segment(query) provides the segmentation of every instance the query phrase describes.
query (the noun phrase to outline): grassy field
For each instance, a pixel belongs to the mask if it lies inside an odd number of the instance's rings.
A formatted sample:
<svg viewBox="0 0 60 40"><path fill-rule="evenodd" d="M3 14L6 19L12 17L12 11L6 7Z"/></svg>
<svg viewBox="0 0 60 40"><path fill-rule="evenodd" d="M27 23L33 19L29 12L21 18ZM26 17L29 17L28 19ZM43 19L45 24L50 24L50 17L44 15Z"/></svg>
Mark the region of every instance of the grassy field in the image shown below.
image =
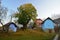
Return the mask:
<svg viewBox="0 0 60 40"><path fill-rule="evenodd" d="M0 33L0 40L52 40L55 34L51 33L48 33L42 32L35 30L28 30L24 31L20 30L15 33L12 32L8 33Z"/></svg>

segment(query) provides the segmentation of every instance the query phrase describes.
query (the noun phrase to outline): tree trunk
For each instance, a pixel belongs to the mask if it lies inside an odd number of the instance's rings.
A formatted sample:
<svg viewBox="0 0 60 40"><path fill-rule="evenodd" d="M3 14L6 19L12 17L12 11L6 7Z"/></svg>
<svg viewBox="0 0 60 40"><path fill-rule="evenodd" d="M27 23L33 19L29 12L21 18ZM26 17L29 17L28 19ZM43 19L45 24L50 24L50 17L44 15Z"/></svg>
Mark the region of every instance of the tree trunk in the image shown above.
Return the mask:
<svg viewBox="0 0 60 40"><path fill-rule="evenodd" d="M24 30L22 31L26 30L27 26L28 25L22 25L24 26L20 29Z"/></svg>

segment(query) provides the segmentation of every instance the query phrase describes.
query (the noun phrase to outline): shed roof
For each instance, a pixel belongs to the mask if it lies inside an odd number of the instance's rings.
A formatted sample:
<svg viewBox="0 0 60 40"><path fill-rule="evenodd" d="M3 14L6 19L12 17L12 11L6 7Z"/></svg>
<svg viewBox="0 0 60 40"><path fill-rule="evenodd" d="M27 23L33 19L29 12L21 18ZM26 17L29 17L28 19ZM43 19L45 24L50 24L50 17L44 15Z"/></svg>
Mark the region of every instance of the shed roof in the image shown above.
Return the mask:
<svg viewBox="0 0 60 40"><path fill-rule="evenodd" d="M2 26L8 26L8 28L10 24L14 24L16 28L17 26L15 23L11 22L8 23Z"/></svg>
<svg viewBox="0 0 60 40"><path fill-rule="evenodd" d="M49 19L50 20L55 23L54 20L53 20L49 17L43 21L42 24L47 20Z"/></svg>

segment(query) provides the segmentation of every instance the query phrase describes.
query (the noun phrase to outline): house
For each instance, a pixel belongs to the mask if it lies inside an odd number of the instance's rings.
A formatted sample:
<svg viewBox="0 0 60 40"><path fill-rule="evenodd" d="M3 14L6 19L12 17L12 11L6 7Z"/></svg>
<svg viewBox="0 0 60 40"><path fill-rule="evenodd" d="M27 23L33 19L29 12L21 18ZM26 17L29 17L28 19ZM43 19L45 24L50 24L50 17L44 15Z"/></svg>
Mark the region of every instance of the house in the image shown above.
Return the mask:
<svg viewBox="0 0 60 40"><path fill-rule="evenodd" d="M18 27L17 26L15 23L11 22L8 23L4 25L3 26L3 30L6 32L11 31L16 32Z"/></svg>
<svg viewBox="0 0 60 40"><path fill-rule="evenodd" d="M54 19L54 23L55 21L56 25L57 23L60 28L60 18L56 18L58 19Z"/></svg>
<svg viewBox="0 0 60 40"><path fill-rule="evenodd" d="M42 28L43 30L51 33L53 31L54 32L55 23L54 22L52 19L48 17L48 18L43 21L42 24Z"/></svg>
<svg viewBox="0 0 60 40"><path fill-rule="evenodd" d="M56 22L55 28L55 32L60 32L60 18L56 18L58 19L54 19L55 24Z"/></svg>
<svg viewBox="0 0 60 40"><path fill-rule="evenodd" d="M40 19L36 19L35 22L38 27L41 27L43 21Z"/></svg>

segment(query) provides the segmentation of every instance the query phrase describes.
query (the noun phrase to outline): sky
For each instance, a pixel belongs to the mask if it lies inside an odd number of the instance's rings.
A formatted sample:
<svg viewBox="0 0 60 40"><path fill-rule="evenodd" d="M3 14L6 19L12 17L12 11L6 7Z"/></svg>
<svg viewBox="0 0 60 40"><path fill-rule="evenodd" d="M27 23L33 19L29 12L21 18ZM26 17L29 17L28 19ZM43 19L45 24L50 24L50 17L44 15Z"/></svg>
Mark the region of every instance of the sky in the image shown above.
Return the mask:
<svg viewBox="0 0 60 40"><path fill-rule="evenodd" d="M58 18L54 15L59 15L60 13L60 0L2 0L2 6L9 8L8 9L8 16L12 14L12 13L17 11L17 6L18 8L21 4L22 5L26 3L31 3L34 7L35 5L36 11L37 9L37 14L38 14L37 18L44 19L48 18L47 17ZM7 20L9 19L8 17ZM53 16L54 16L55 17L53 17Z"/></svg>

